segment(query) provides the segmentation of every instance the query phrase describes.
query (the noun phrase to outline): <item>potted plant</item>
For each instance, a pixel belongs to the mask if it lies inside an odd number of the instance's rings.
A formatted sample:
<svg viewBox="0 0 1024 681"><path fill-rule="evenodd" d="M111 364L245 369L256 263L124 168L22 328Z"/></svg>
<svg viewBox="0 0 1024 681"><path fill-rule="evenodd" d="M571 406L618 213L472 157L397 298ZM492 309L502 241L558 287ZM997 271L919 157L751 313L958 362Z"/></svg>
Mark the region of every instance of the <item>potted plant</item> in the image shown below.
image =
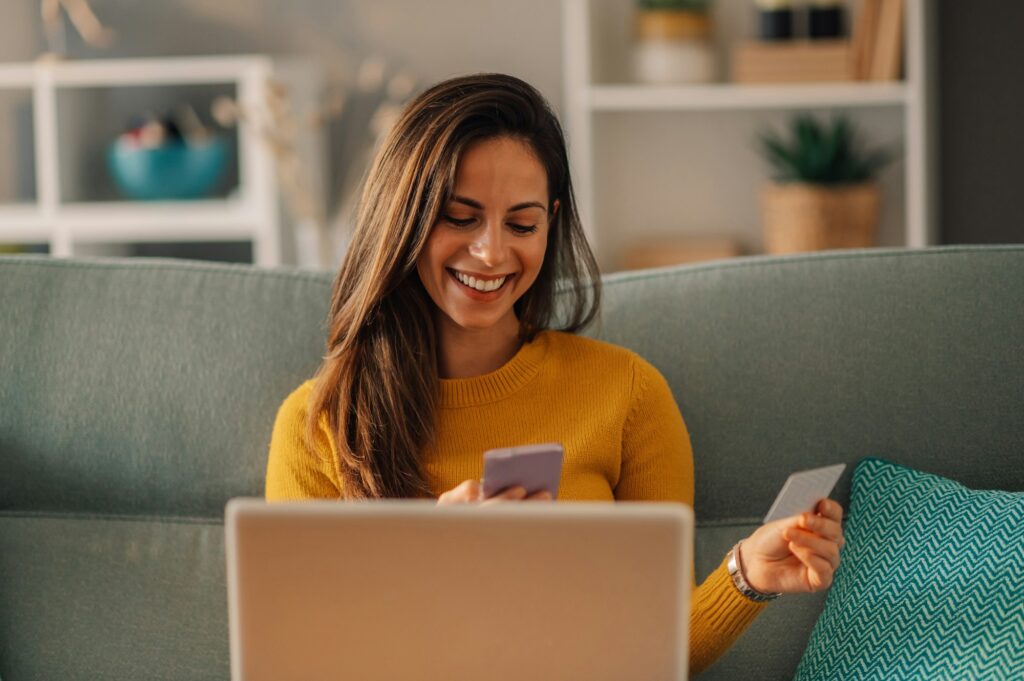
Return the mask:
<svg viewBox="0 0 1024 681"><path fill-rule="evenodd" d="M822 123L806 113L792 118L788 140L769 130L760 134L761 151L774 170L773 181L764 188L762 195L765 249L769 253L784 253L854 247L868 247L874 244L880 208L880 189L876 181L877 174L893 157L893 152L886 148L867 149L861 145L856 130L846 117L835 117L831 123Z"/></svg>
<svg viewBox="0 0 1024 681"><path fill-rule="evenodd" d="M637 0L634 21L634 38L633 61L634 77L639 82L653 84L708 82L715 78L714 55L711 44L712 26L710 11L711 0Z"/></svg>

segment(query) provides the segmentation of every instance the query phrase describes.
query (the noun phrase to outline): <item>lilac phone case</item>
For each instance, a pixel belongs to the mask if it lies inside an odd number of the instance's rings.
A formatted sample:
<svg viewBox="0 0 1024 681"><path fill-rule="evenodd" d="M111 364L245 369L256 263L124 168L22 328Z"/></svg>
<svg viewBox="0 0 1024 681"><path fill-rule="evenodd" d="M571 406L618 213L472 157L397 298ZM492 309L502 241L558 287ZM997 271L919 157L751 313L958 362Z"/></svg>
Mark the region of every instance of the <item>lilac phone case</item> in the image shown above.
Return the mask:
<svg viewBox="0 0 1024 681"><path fill-rule="evenodd" d="M557 498L563 457L563 446L557 443L542 444L489 450L484 453L484 473L482 483L485 499L509 487L522 485L526 490L528 495L545 490L550 491L553 500Z"/></svg>

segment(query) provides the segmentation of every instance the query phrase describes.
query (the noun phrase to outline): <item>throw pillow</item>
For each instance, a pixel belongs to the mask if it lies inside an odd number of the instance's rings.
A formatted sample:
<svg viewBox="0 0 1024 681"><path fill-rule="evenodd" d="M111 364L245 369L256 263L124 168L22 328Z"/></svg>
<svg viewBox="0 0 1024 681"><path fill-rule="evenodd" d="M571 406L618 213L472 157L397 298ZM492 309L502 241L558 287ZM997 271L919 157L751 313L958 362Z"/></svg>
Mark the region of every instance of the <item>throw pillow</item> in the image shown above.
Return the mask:
<svg viewBox="0 0 1024 681"><path fill-rule="evenodd" d="M938 679L1024 679L1024 493L970 490L957 482L876 459L865 459L855 470L842 559L822 614L813 631L794 681Z"/></svg>

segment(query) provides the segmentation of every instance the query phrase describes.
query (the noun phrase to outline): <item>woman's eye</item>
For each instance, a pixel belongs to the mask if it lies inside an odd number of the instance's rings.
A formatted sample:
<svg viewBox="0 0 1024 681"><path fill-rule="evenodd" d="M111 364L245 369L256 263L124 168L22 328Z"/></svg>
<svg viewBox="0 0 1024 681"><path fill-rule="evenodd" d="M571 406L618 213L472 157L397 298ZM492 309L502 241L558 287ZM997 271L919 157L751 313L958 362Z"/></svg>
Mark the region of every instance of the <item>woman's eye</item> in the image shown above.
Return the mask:
<svg viewBox="0 0 1024 681"><path fill-rule="evenodd" d="M509 223L509 227L514 231L519 234L531 234L537 231L537 224L531 225L522 225L511 223Z"/></svg>
<svg viewBox="0 0 1024 681"><path fill-rule="evenodd" d="M458 227L464 227L468 226L474 222L474 218L460 219L445 214L444 219L451 224Z"/></svg>

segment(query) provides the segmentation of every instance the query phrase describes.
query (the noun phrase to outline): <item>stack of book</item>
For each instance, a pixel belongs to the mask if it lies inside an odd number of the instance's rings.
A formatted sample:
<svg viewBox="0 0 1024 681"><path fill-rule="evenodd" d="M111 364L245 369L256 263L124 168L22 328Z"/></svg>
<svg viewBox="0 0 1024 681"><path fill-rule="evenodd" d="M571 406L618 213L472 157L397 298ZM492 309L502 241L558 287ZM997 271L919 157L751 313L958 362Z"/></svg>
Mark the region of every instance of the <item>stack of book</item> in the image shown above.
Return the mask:
<svg viewBox="0 0 1024 681"><path fill-rule="evenodd" d="M904 0L864 0L853 35L851 71L858 80L870 80L883 81L900 79L903 60Z"/></svg>
<svg viewBox="0 0 1024 681"><path fill-rule="evenodd" d="M737 45L732 51L732 81L742 83L842 82L859 80L888 81L900 79L902 70L904 23L904 0L863 0L851 40L750 41Z"/></svg>

